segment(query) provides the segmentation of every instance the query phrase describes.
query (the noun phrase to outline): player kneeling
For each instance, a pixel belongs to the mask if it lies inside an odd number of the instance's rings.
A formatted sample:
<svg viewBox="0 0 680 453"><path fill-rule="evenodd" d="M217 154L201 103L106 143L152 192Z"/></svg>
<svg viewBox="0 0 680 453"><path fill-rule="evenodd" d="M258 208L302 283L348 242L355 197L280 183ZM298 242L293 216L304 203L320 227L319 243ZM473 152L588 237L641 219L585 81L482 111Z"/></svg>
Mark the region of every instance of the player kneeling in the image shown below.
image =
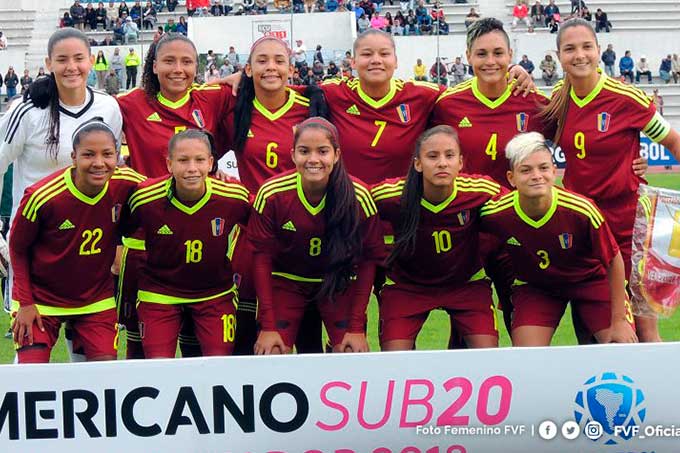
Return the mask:
<svg viewBox="0 0 680 453"><path fill-rule="evenodd" d="M68 320L73 330L74 348L82 349L88 361L114 360L116 356L116 318L113 280L110 270L120 238L119 233L122 208L132 192L143 177L129 169L117 169L118 152L116 140L111 129L101 121L86 122L74 132L72 157L74 166L57 172L40 181L26 190L14 220L10 237L10 253L14 271L13 308L17 312L13 328L19 363L48 363L51 351L58 338L61 324Z"/></svg>
<svg viewBox="0 0 680 453"><path fill-rule="evenodd" d="M296 127L292 156L296 170L287 172L264 183L255 200L248 230L249 238L255 250L254 267L255 284L258 300L258 318L261 328L255 347L255 354L288 353L296 339L301 320L309 304L316 302L335 352L366 352L368 348L365 334L367 306L375 273L375 264L381 257L384 248L381 229L375 206L367 188L346 173L340 155L339 140L336 128L323 118L312 117Z"/></svg>
<svg viewBox="0 0 680 453"><path fill-rule="evenodd" d="M234 225L247 221L250 208L247 189L239 184L221 182L207 176L213 167L212 142L206 133L196 130L186 130L172 137L169 143L167 166L171 175L151 180L140 186L130 198L131 219L128 226L129 231L138 230L145 241L147 254L139 279L138 290L138 312L141 338L146 358L174 358L184 310L190 312L203 355L230 355L233 349L235 334L235 315L237 296L230 259L229 235Z"/></svg>
<svg viewBox="0 0 680 453"><path fill-rule="evenodd" d="M498 337L490 281L486 277L479 258L479 220L478 209L487 201L501 192L501 186L489 178L459 173L463 165L458 136L451 126L438 126L424 132L416 141L414 157L406 178L389 180L374 187L372 193L382 219L390 222L396 233L395 247L387 261L387 281L381 292L380 317L380 341L383 350L409 350L414 348L416 338L431 311L441 307L449 313L456 332L461 332L468 347L498 347Z"/></svg>
<svg viewBox="0 0 680 453"><path fill-rule="evenodd" d="M511 170L507 172L508 180L516 190L486 204L481 212L483 229L499 237L511 257L518 280L513 288L512 341L515 346L548 346L569 301L583 320L588 330L600 342L637 342L625 290L624 266L618 246L599 209L587 198L554 186L556 172L551 153L540 133L520 134L510 141L505 149Z"/></svg>

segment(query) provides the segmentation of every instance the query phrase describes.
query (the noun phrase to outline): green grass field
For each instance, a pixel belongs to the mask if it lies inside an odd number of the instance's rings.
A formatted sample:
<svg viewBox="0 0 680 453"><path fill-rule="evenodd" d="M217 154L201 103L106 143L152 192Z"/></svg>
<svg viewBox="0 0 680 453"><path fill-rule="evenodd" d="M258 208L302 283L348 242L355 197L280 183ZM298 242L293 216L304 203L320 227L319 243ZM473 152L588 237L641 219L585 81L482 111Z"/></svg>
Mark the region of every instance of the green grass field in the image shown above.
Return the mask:
<svg viewBox="0 0 680 453"><path fill-rule="evenodd" d="M431 314L420 335L417 342L418 349L443 349L447 347L449 332L449 320L445 312L438 310ZM575 345L576 341L573 332L571 317L568 309L553 339L553 345ZM676 312L674 316L668 319L662 319L659 323L661 335L665 341L680 341L680 312ZM649 185L680 190L680 175L676 173L648 174ZM368 328L371 350L378 350L377 331L377 304L373 298L369 307L369 324ZM9 339L0 338L0 363L10 363L14 360L13 342ZM61 339L52 353L52 362L63 362L68 360L64 344ZM510 346L510 340L503 326L501 313L498 313L498 322L500 333L500 343L502 347ZM0 314L0 332L6 332L9 326L9 315ZM119 358L124 357L125 345L125 336L123 332L119 352Z"/></svg>

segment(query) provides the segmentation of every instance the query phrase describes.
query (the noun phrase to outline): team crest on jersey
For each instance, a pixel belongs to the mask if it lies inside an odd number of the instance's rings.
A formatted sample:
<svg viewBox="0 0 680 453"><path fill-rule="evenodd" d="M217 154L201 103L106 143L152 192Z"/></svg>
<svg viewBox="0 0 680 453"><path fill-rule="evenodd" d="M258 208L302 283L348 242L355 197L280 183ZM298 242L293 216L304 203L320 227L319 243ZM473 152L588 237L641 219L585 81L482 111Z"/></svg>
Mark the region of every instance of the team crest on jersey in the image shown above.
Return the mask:
<svg viewBox="0 0 680 453"><path fill-rule="evenodd" d="M525 112L521 112L521 113L516 114L516 121L517 131L520 132L525 132L527 131L528 121L528 116Z"/></svg>
<svg viewBox="0 0 680 453"><path fill-rule="evenodd" d="M573 235L570 233L563 233L559 235L559 239L560 243L562 249L569 249L572 247L573 243Z"/></svg>
<svg viewBox="0 0 680 453"><path fill-rule="evenodd" d="M400 104L397 108L398 114L402 123L407 123L411 121L410 106L407 104Z"/></svg>
<svg viewBox="0 0 680 453"><path fill-rule="evenodd" d="M211 227L212 235L216 237L220 236L224 233L225 229L225 225L226 223L224 218L219 218L219 217L211 220Z"/></svg>
<svg viewBox="0 0 680 453"><path fill-rule="evenodd" d="M460 225L463 226L469 221L470 217L470 212L469 210L460 211L457 215L458 220Z"/></svg>
<svg viewBox="0 0 680 453"><path fill-rule="evenodd" d="M194 109L192 112L192 118L199 128L205 128L205 122L202 113L199 109Z"/></svg>
<svg viewBox="0 0 680 453"><path fill-rule="evenodd" d="M597 121L597 128L599 132L607 132L609 128L611 117L612 116L608 113L606 112L602 112L598 114Z"/></svg>
<svg viewBox="0 0 680 453"><path fill-rule="evenodd" d="M119 221L120 217L122 206L121 204L115 204L112 208L111 210L112 220L113 223L117 223Z"/></svg>

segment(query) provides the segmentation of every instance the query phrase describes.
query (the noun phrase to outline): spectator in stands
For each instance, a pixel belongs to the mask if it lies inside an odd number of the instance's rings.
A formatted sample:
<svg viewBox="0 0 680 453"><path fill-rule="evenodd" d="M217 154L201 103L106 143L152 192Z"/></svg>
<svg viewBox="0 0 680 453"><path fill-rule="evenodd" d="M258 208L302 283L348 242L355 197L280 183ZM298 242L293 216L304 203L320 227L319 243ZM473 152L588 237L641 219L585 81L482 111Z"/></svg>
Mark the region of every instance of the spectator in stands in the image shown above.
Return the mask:
<svg viewBox="0 0 680 453"><path fill-rule="evenodd" d="M449 33L449 26L447 22L446 22L444 18L439 18L435 25L437 34L442 35L448 35Z"/></svg>
<svg viewBox="0 0 680 453"><path fill-rule="evenodd" d="M176 29L177 25L174 20L174 18L168 18L168 22L165 24L164 28L164 32L167 33L172 32L176 32Z"/></svg>
<svg viewBox="0 0 680 453"><path fill-rule="evenodd" d="M323 63L317 60L315 60L311 69L315 80L315 83L319 83L324 79L325 75L325 71Z"/></svg>
<svg viewBox="0 0 680 453"><path fill-rule="evenodd" d="M152 0L152 3L157 13L161 13L162 12L165 5L164 4L164 0Z"/></svg>
<svg viewBox="0 0 680 453"><path fill-rule="evenodd" d="M259 14L267 14L267 10L268 0L255 0L255 9L258 15Z"/></svg>
<svg viewBox="0 0 680 453"><path fill-rule="evenodd" d="M579 13L583 8L586 8L586 3L582 0L571 0L571 14Z"/></svg>
<svg viewBox="0 0 680 453"><path fill-rule="evenodd" d="M392 28L394 24L394 20L391 14L389 11L385 13L384 17L386 24L384 30L386 32L391 34L392 32Z"/></svg>
<svg viewBox="0 0 680 453"><path fill-rule="evenodd" d="M420 34L425 35L431 35L433 30L432 21L431 17L430 16L426 14L426 15L421 17L420 22Z"/></svg>
<svg viewBox="0 0 680 453"><path fill-rule="evenodd" d="M351 75L352 71L351 65L352 63L351 51L345 51L345 56L341 62L341 69L343 73L343 77L346 73L347 74Z"/></svg>
<svg viewBox="0 0 680 453"><path fill-rule="evenodd" d="M427 69L420 58L418 58L417 61L416 65L414 67L414 79L417 81L427 81L427 78L426 73Z"/></svg>
<svg viewBox="0 0 680 453"><path fill-rule="evenodd" d="M124 34L124 23L121 18L117 18L115 23L113 26L113 40L116 45L123 44L125 39Z"/></svg>
<svg viewBox="0 0 680 453"><path fill-rule="evenodd" d="M131 17L127 17L125 23L123 27L123 32L125 44L128 44L132 42L137 42L139 35L139 30L137 25Z"/></svg>
<svg viewBox="0 0 680 453"><path fill-rule="evenodd" d="M290 12L291 4L290 0L274 0L274 6L278 11L280 13L288 13Z"/></svg>
<svg viewBox="0 0 680 453"><path fill-rule="evenodd" d="M360 0L359 4L363 9L366 14L367 18L371 19L370 18L374 12L375 10L372 0Z"/></svg>
<svg viewBox="0 0 680 453"><path fill-rule="evenodd" d="M72 18L71 17L69 12L64 12L63 16L60 20L60 28L70 27L74 27L74 23Z"/></svg>
<svg viewBox="0 0 680 453"><path fill-rule="evenodd" d="M598 8L595 14L595 23L596 21L595 30L597 32L601 32L599 31L603 30L609 33L611 28L611 24L608 19L607 14L603 12L601 8Z"/></svg>
<svg viewBox="0 0 680 453"><path fill-rule="evenodd" d="M469 12L466 17L464 22L466 29L473 23L481 18L480 17L480 16L476 11L474 7L471 7Z"/></svg>
<svg viewBox="0 0 680 453"><path fill-rule="evenodd" d="M125 1L122 1L119 6L118 9L118 17L124 20L128 16L130 12L128 7Z"/></svg>
<svg viewBox="0 0 680 453"><path fill-rule="evenodd" d="M660 74L660 78L667 84L670 82L672 69L672 59L669 53L666 58L662 59L659 70Z"/></svg>
<svg viewBox="0 0 680 453"><path fill-rule="evenodd" d="M6 89L6 101L10 100L18 93L16 88L19 83L19 78L14 70L13 66L9 66L8 71L5 76L5 80L4 81Z"/></svg>
<svg viewBox="0 0 680 453"><path fill-rule="evenodd" d="M154 43L157 43L161 38L164 34L164 30L163 26L158 26L156 32L154 33L153 40Z"/></svg>
<svg viewBox="0 0 680 453"><path fill-rule="evenodd" d="M107 19L106 24L106 30L112 30L118 16L118 8L114 2L111 0L106 8L106 15Z"/></svg>
<svg viewBox="0 0 680 453"><path fill-rule="evenodd" d="M304 11L304 4L303 0L292 0L292 3L293 13L303 13ZM358 20L358 15L357 18Z"/></svg>
<svg viewBox="0 0 680 453"><path fill-rule="evenodd" d="M176 27L176 32L185 35L187 35L188 31L188 25L184 16L180 16L179 21L179 22Z"/></svg>
<svg viewBox="0 0 680 453"><path fill-rule="evenodd" d="M592 20L592 15L588 7L585 7L580 10L579 17L589 22L593 21Z"/></svg>
<svg viewBox="0 0 680 453"><path fill-rule="evenodd" d="M392 34L395 36L404 36L405 34L405 30L403 25L404 21L402 18L396 17L394 18L392 29Z"/></svg>
<svg viewBox="0 0 680 453"><path fill-rule="evenodd" d="M559 7L556 5L554 0L549 0L549 4L545 7L544 11L545 17L545 22L546 26L549 26L552 18L554 18L557 24L561 19Z"/></svg>
<svg viewBox="0 0 680 453"><path fill-rule="evenodd" d="M530 60L529 60L527 55L522 55L522 59L521 60L518 64L523 68L524 68L527 73L533 77L533 72L535 68L535 67L534 63Z"/></svg>
<svg viewBox="0 0 680 453"><path fill-rule="evenodd" d="M316 4L315 0L304 0L304 12L307 13L311 13L315 11Z"/></svg>
<svg viewBox="0 0 680 453"><path fill-rule="evenodd" d="M44 67L40 66L42 67L39 67L38 73L35 79L36 80L40 79L41 78L49 76L45 73Z"/></svg>
<svg viewBox="0 0 680 453"><path fill-rule="evenodd" d="M551 16L547 25L548 28L551 34L554 34L558 32L559 28L559 22L556 18L556 15L552 15L554 16Z"/></svg>
<svg viewBox="0 0 680 453"><path fill-rule="evenodd" d="M0 31L0 50L6 50L8 45L8 42L6 37L2 31Z"/></svg>
<svg viewBox="0 0 680 453"><path fill-rule="evenodd" d="M298 69L294 69L293 75L291 79L291 84L300 86L305 84L304 80L302 78L299 73Z"/></svg>
<svg viewBox="0 0 680 453"><path fill-rule="evenodd" d="M29 86L33 81L29 74L29 70L25 69L23 75L20 80L21 90L20 94L23 96L24 92L25 93Z"/></svg>
<svg viewBox="0 0 680 453"><path fill-rule="evenodd" d="M466 76L467 69L460 56L457 56L455 59L453 64L451 65L450 72L454 78L453 84L456 85L464 81Z"/></svg>
<svg viewBox="0 0 680 453"><path fill-rule="evenodd" d="M115 71L111 68L106 76L104 84L106 93L113 96L117 95L120 91L120 87L121 83Z"/></svg>
<svg viewBox="0 0 680 453"><path fill-rule="evenodd" d="M428 12L424 2L424 0L418 0L418 5L414 11L415 15L419 22L420 23L422 24L423 18L428 15Z"/></svg>
<svg viewBox="0 0 680 453"><path fill-rule="evenodd" d="M528 27L532 25L529 17L529 13L527 5L525 0L516 0L512 13L513 17L513 21L511 27L514 30L520 22L524 22Z"/></svg>
<svg viewBox="0 0 680 453"><path fill-rule="evenodd" d="M553 60L551 55L546 55L544 59L540 64L540 68L542 72L542 78L544 82L547 86L552 86L556 82L558 77L557 73L557 69L556 62Z"/></svg>
<svg viewBox="0 0 680 453"><path fill-rule="evenodd" d="M324 64L324 60L322 52L322 47L321 45L317 45L315 51L313 59L315 61L320 61L322 65Z"/></svg>
<svg viewBox="0 0 680 453"><path fill-rule="evenodd" d="M447 86L448 84L447 72L448 72L446 67L439 57L437 57L435 62L430 69L429 73L432 81L441 85Z"/></svg>
<svg viewBox="0 0 680 453"><path fill-rule="evenodd" d="M168 9L169 12L174 12L178 4L178 0L167 0L166 2Z"/></svg>
<svg viewBox="0 0 680 453"><path fill-rule="evenodd" d="M109 70L109 64L102 50L99 50L96 56L94 65L93 67L96 73L97 79L97 88L101 90L104 89L104 84L106 76Z"/></svg>
<svg viewBox="0 0 680 453"><path fill-rule="evenodd" d="M233 9L234 5L234 1L232 0L223 0L222 3L223 10L223 14L226 16L230 14Z"/></svg>
<svg viewBox="0 0 680 453"><path fill-rule="evenodd" d="M73 5L69 8L70 17L72 18L74 27L82 31L84 29L85 15L85 8L80 4L79 0L75 0Z"/></svg>
<svg viewBox="0 0 680 453"><path fill-rule="evenodd" d="M142 14L144 30L148 30L154 28L157 20L157 13L151 2L147 1Z"/></svg>
<svg viewBox="0 0 680 453"><path fill-rule="evenodd" d="M438 21L440 18L444 18L445 14L443 9L439 1L436 1L430 12L431 17L434 22Z"/></svg>
<svg viewBox="0 0 680 453"><path fill-rule="evenodd" d="M234 73L235 69L228 58L225 57L222 64L219 69L219 76L220 78L224 78Z"/></svg>
<svg viewBox="0 0 680 453"><path fill-rule="evenodd" d="M677 84L680 77L680 59L679 59L677 54L673 54L672 63L672 76L675 84L676 83Z"/></svg>
<svg viewBox="0 0 680 453"><path fill-rule="evenodd" d="M640 75L646 75L648 80L648 84L652 82L652 74L648 63L645 55L641 55L640 59L636 62L636 83L640 83Z"/></svg>
<svg viewBox="0 0 680 453"><path fill-rule="evenodd" d="M239 61L239 57L235 50L234 46L230 46L227 54L226 57L234 68L238 67Z"/></svg>
<svg viewBox="0 0 680 453"><path fill-rule="evenodd" d="M106 30L107 18L107 12L104 6L103 2L99 2L97 8L93 9L91 3L88 3L87 11L86 12L87 20L92 30L97 30L99 25L101 25L102 30Z"/></svg>
<svg viewBox="0 0 680 453"><path fill-rule="evenodd" d="M357 21L357 25L358 33L360 34L364 32L370 28L371 24L365 13L363 13L359 18Z"/></svg>
<svg viewBox="0 0 680 453"><path fill-rule="evenodd" d="M406 19L406 35L420 35L420 30L418 24L418 19L417 19L413 10L409 10L407 15L405 19Z"/></svg>
<svg viewBox="0 0 680 453"><path fill-rule="evenodd" d="M536 0L535 4L531 8L530 15L532 22L536 24L540 24L545 23L545 14L544 7L541 3L540 0Z"/></svg>
<svg viewBox="0 0 680 453"><path fill-rule="evenodd" d="M187 12L188 16L191 17L193 16L197 8L195 0L187 0L185 1L185 5Z"/></svg>
<svg viewBox="0 0 680 453"><path fill-rule="evenodd" d="M142 7L140 1L135 1L134 5L133 6L130 10L129 17L137 24L138 28L140 28L141 30L142 24L142 14L143 12Z"/></svg>
<svg viewBox="0 0 680 453"><path fill-rule="evenodd" d="M304 44L302 39L296 39L296 46L293 53L295 65L295 67L299 69L303 64L306 65L306 47ZM305 73L300 70L300 75L304 77Z"/></svg>
<svg viewBox="0 0 680 453"><path fill-rule="evenodd" d="M208 66L208 68L205 73L204 78L205 83L210 83L215 81L219 79L220 75L219 71L217 69L215 64L211 62Z"/></svg>
<svg viewBox="0 0 680 453"><path fill-rule="evenodd" d="M402 12L406 12L410 9L413 9L414 4L414 0L400 0L400 11Z"/></svg>
<svg viewBox="0 0 680 453"><path fill-rule="evenodd" d="M615 77L614 73L614 69L616 60L616 54L614 50L612 44L608 44L607 49L603 53L601 58L603 63L605 67L605 73L611 77Z"/></svg>
<svg viewBox="0 0 680 453"><path fill-rule="evenodd" d="M328 66L327 70L326 71L326 78L336 78L340 76L340 70L333 60L331 61Z"/></svg>
<svg viewBox="0 0 680 453"><path fill-rule="evenodd" d="M629 77L630 83L633 83L633 76L634 62L632 58L631 59L631 54L630 50L626 50L623 57L620 59L619 64L620 75L624 80Z"/></svg>
<svg viewBox="0 0 680 453"><path fill-rule="evenodd" d="M123 58L120 54L120 48L116 47L113 54L110 59L110 69L114 71L119 80L122 81L122 78L124 62Z"/></svg>
<svg viewBox="0 0 680 453"><path fill-rule="evenodd" d="M386 26L386 22L384 18L380 15L379 11L375 11L372 18L370 22L370 27L375 29L379 29L384 31Z"/></svg>
<svg viewBox="0 0 680 453"><path fill-rule="evenodd" d="M93 68L91 68L88 74L88 76L86 82L87 86L91 87L92 88L96 88L97 84L97 77L96 73Z"/></svg>
<svg viewBox="0 0 680 453"><path fill-rule="evenodd" d="M129 50L129 54L126 56L124 61L126 69L126 90L136 87L136 83L138 68L141 64L140 56L135 52L134 48L130 47Z"/></svg>

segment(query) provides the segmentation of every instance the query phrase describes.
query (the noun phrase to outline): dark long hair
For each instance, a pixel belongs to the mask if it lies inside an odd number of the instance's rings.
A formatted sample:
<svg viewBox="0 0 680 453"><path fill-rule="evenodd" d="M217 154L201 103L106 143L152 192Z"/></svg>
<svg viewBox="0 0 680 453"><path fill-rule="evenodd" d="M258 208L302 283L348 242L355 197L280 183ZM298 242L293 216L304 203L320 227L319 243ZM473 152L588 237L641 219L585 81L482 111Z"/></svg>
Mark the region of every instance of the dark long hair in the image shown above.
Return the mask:
<svg viewBox="0 0 680 453"><path fill-rule="evenodd" d="M238 94L234 111L234 149L237 154L242 152L245 145L252 121L253 102L255 98L255 88L253 78L246 75L245 66L242 70L238 90ZM309 116L328 118L328 107L322 90L316 86L309 86L305 89L304 96L310 99ZM246 64L251 64L253 51L260 42L254 43ZM284 42L272 37L266 40L280 41L285 46Z"/></svg>
<svg viewBox="0 0 680 453"><path fill-rule="evenodd" d="M362 238L360 228L360 220L359 208L353 183L340 157L330 174L326 193L324 213L325 227L323 242L328 262L321 285L316 295L317 300L333 299L336 294L344 292L349 286L352 278L355 274L354 270L362 250ZM321 130L325 133L337 153L339 149L337 129L331 123L320 117L314 117L305 121L296 127L294 141L295 145L304 131L311 129Z"/></svg>
<svg viewBox="0 0 680 453"><path fill-rule="evenodd" d="M572 86L569 76L565 73L563 80L563 84L560 89L554 91L550 101L540 112L539 116L549 128L555 130L555 134L552 138L555 145L559 142L564 128L564 124L569 106L570 93ZM580 26L586 27L592 34L595 39L596 44L598 43L597 36L590 23L580 18L573 18L566 21L560 26L556 39L557 50L560 50L561 39L564 32L570 28Z"/></svg>
<svg viewBox="0 0 680 453"><path fill-rule="evenodd" d="M396 235L395 245L386 262L388 266L401 256L409 256L414 253L416 246L417 232L419 225L421 211L420 206L424 191L423 174L415 169L414 160L420 157L420 153L423 143L435 135L441 134L449 136L459 143L458 133L451 126L441 125L429 129L422 133L416 141L414 153L402 193L400 201L400 220L395 231Z"/></svg>
<svg viewBox="0 0 680 453"><path fill-rule="evenodd" d="M59 93L54 74L52 73L47 77L37 78L29 87L24 94L23 101L26 102L30 99L34 105L41 109L49 109L48 135L46 139L47 149L48 153L56 162L59 150L60 123L59 100ZM54 32L48 40L48 57L52 57L53 51L56 44L63 40L73 38L80 40L86 46L89 55L91 52L89 41L84 33L74 28L63 28Z"/></svg>
<svg viewBox="0 0 680 453"><path fill-rule="evenodd" d="M142 76L142 86L148 98L153 100L161 90L160 83L157 75L154 73L153 68L158 53L163 46L174 41L180 41L188 43L191 46L195 53L196 64L198 64L198 54L194 43L184 35L180 33L169 32L164 34L156 43L152 43L149 47L145 61Z"/></svg>

